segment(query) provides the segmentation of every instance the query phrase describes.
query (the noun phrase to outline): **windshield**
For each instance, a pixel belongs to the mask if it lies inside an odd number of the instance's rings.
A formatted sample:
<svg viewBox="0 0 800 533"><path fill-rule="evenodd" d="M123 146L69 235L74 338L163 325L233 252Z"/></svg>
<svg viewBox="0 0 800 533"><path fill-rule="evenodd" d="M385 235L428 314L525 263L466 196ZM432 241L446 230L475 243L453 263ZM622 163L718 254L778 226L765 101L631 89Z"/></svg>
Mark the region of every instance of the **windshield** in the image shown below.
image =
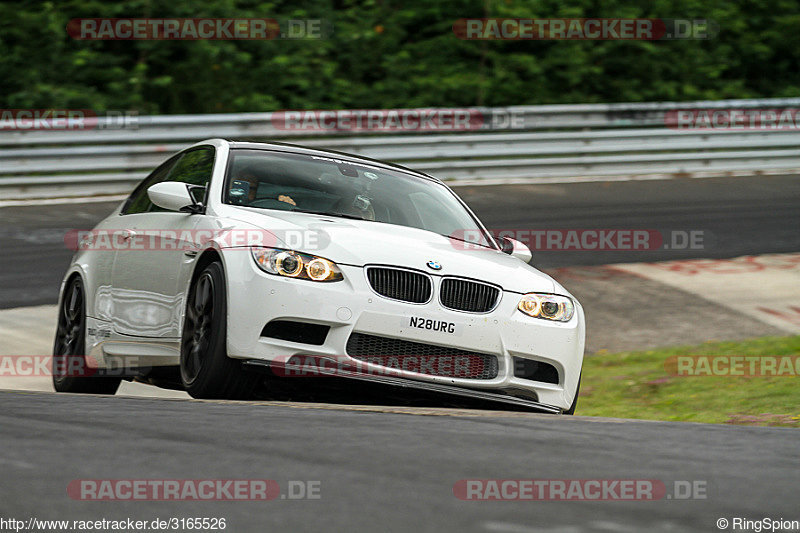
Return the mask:
<svg viewBox="0 0 800 533"><path fill-rule="evenodd" d="M224 203L265 209L323 214L418 228L461 240L467 236L470 242L489 247L493 246L477 222L448 188L436 182L401 172L340 159L333 156L313 156L247 149L232 149L224 191Z"/></svg>

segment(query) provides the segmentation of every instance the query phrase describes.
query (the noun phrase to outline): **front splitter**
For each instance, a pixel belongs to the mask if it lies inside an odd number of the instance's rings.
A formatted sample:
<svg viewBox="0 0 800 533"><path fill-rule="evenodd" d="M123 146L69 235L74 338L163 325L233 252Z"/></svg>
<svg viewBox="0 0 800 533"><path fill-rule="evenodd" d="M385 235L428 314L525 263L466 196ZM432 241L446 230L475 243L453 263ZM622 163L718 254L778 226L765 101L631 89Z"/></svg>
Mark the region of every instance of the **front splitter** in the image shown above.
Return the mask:
<svg viewBox="0 0 800 533"><path fill-rule="evenodd" d="M377 375L346 371L339 369L336 373L336 377L350 379L370 383L424 391L485 401L494 402L523 407L551 414L561 414L563 410L555 406L541 403L533 400L479 390L471 389L436 383L425 382L404 378ZM254 370L274 370L274 363L261 360L244 360L243 365Z"/></svg>

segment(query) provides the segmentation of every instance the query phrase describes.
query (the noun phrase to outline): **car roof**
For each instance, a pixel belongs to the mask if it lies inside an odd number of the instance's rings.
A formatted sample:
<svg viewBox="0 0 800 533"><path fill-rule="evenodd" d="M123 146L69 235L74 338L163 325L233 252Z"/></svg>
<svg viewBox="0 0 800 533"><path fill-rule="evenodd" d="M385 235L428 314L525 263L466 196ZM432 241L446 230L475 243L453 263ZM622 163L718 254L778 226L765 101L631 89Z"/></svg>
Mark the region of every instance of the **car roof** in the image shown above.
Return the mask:
<svg viewBox="0 0 800 533"><path fill-rule="evenodd" d="M365 163L372 166L381 167L391 170L397 170L439 183L444 183L439 179L434 177L404 166L338 151L313 148L295 144L280 142L264 142L234 141L228 140L231 149L242 149L265 150L277 151L304 155L328 157L334 156L338 159L346 160L355 163Z"/></svg>

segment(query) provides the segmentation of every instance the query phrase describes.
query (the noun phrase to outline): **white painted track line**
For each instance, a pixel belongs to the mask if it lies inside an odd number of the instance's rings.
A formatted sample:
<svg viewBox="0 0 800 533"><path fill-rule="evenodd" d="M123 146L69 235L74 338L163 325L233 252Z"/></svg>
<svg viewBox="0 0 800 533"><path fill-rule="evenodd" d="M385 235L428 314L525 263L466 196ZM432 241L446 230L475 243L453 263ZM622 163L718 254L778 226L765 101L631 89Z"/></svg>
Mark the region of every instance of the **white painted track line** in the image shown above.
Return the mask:
<svg viewBox="0 0 800 533"><path fill-rule="evenodd" d="M756 256L747 256L725 260L696 259L664 262L614 265L618 269L641 276L696 295L700 298L739 312L791 334L800 334L800 253L788 254L771 254ZM692 309L686 309L687 320L691 320Z"/></svg>

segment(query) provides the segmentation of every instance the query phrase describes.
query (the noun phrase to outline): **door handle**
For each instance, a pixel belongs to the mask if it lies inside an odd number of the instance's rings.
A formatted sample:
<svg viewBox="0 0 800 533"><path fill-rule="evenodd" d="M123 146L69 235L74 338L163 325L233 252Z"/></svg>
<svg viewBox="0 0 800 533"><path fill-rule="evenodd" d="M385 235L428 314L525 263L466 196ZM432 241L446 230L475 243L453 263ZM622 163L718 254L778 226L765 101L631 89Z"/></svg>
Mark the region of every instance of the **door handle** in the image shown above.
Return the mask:
<svg viewBox="0 0 800 533"><path fill-rule="evenodd" d="M136 232L130 229L124 229L117 232L116 233L116 237L126 242L136 235Z"/></svg>

